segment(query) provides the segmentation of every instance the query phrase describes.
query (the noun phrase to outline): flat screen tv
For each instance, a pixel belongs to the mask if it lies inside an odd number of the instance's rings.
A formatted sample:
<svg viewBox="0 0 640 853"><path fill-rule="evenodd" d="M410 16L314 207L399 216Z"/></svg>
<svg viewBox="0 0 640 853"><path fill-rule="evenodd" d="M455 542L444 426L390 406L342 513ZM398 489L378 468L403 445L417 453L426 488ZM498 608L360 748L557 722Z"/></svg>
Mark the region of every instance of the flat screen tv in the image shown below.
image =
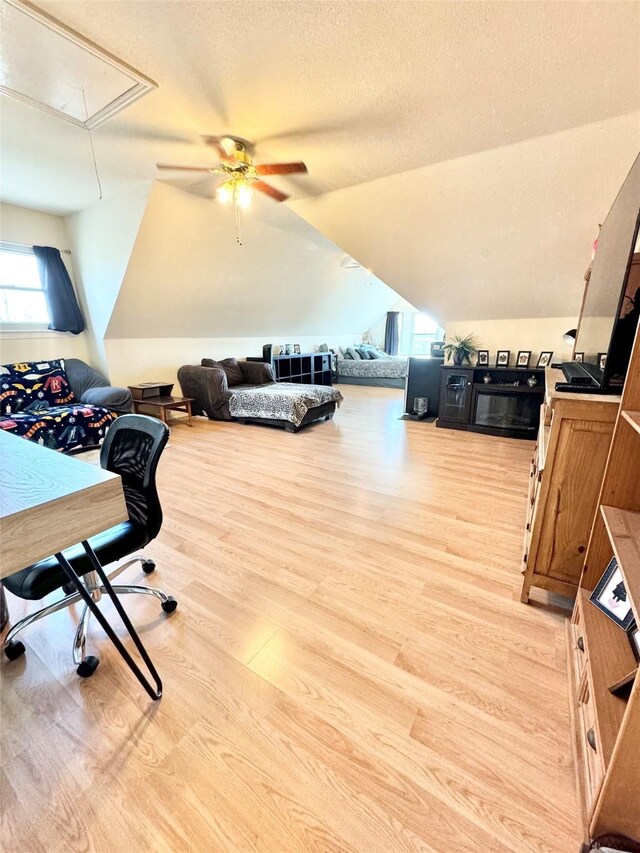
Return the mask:
<svg viewBox="0 0 640 853"><path fill-rule="evenodd" d="M574 352L584 354L581 366L574 362L562 364L568 383L586 386L584 390L618 391L624 382L640 312L640 282L630 274L634 252L639 251L638 236L640 221L640 154L636 159L601 228L590 278L586 288L578 327Z"/></svg>

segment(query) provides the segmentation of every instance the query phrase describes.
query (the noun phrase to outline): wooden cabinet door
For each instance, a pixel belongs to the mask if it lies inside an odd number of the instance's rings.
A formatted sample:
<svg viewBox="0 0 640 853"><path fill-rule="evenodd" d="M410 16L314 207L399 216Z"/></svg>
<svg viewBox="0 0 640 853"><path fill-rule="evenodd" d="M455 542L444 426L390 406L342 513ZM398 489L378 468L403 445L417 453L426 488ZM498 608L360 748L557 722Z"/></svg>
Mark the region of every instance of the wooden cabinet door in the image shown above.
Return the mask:
<svg viewBox="0 0 640 853"><path fill-rule="evenodd" d="M545 475L549 480L544 516L541 520L541 529L535 569L536 573L577 586L581 573L609 448L613 426L610 422L591 421L564 418L558 423L559 429L553 461L552 471L545 470Z"/></svg>
<svg viewBox="0 0 640 853"><path fill-rule="evenodd" d="M462 369L451 368L442 370L441 391L439 417L444 421L465 424L469 422L472 391L472 382L473 372Z"/></svg>

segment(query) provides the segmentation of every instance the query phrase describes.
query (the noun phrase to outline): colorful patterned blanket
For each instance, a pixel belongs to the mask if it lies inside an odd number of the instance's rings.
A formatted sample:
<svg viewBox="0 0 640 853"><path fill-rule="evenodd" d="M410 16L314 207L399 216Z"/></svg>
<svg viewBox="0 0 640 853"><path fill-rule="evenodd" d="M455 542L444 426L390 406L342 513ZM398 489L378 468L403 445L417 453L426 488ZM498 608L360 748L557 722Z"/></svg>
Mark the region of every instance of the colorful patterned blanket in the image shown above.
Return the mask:
<svg viewBox="0 0 640 853"><path fill-rule="evenodd" d="M111 422L116 419L117 413L103 407L84 404L77 400L67 378L62 360L50 360L42 362L14 363L0 366L0 428L53 449L67 452L78 448L98 446L102 441Z"/></svg>

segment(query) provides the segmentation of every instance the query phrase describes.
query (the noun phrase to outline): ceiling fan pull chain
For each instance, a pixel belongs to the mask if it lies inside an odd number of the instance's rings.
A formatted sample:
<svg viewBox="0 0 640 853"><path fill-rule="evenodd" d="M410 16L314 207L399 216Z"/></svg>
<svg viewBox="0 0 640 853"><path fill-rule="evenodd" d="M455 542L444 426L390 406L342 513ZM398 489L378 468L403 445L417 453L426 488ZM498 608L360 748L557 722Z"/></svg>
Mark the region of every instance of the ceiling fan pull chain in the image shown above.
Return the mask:
<svg viewBox="0 0 640 853"><path fill-rule="evenodd" d="M238 245L242 245L241 228L241 219L239 206L235 197L235 192L234 197L233 204L235 213L236 233L236 240Z"/></svg>

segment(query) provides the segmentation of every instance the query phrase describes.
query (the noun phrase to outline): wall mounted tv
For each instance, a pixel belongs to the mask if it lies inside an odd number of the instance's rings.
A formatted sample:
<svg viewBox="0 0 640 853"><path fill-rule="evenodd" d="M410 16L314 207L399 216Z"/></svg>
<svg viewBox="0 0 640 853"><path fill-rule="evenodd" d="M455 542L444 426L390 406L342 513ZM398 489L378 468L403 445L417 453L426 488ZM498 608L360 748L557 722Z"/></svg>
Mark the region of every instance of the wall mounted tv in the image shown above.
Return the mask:
<svg viewBox="0 0 640 853"><path fill-rule="evenodd" d="M640 251L638 234L640 223L640 154L636 159L601 228L590 278L586 288L576 337L575 352L584 354L582 364L572 362L561 365L567 382L559 387L567 390L567 384L574 390L617 392L624 382L640 312L640 280L635 273L640 272L640 267L634 263L634 275L630 275L634 253Z"/></svg>

